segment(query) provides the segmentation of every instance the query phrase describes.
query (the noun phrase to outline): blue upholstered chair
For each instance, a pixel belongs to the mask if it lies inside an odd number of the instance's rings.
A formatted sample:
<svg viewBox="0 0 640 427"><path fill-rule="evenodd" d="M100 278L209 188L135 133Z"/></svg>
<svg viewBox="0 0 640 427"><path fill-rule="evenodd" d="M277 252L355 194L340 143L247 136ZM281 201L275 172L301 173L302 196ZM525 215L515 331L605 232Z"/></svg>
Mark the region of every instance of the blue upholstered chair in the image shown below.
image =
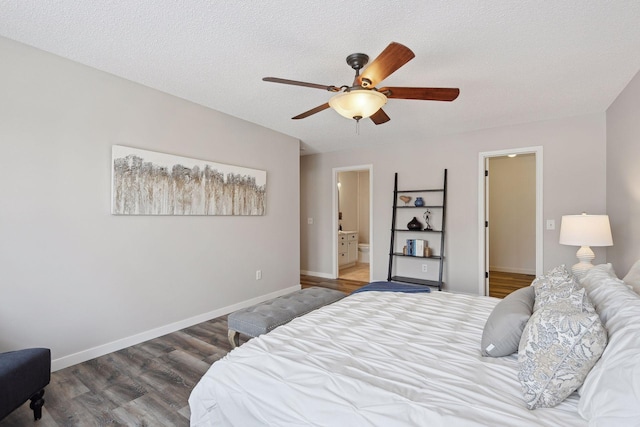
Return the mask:
<svg viewBox="0 0 640 427"><path fill-rule="evenodd" d="M44 387L50 383L51 361L51 354L49 349L43 348L33 348L29 349L0 353L0 421L31 398L30 408L34 411L34 419L37 420L41 418L43 403Z"/></svg>

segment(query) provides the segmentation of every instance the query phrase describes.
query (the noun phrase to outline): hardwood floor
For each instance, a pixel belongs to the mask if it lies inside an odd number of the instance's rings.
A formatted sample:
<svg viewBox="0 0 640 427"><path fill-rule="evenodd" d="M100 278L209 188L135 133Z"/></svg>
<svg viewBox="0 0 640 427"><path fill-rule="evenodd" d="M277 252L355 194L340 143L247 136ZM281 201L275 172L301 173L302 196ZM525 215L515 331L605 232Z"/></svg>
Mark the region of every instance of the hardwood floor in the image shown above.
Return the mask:
<svg viewBox="0 0 640 427"><path fill-rule="evenodd" d="M0 427L121 426L188 426L190 413L187 401L192 389L212 363L226 355L231 350L227 337L227 315L176 332L52 373L50 383L45 390L45 404L42 411L42 419L34 423L33 414L27 402L0 422ZM333 280L301 275L301 287L320 286L350 293L367 283L354 280ZM248 338L240 335L241 344Z"/></svg>
<svg viewBox="0 0 640 427"><path fill-rule="evenodd" d="M304 289L309 287L316 286L324 287L341 291L349 294L368 283L368 281L364 281L340 278L338 279L326 279L314 276L301 275L300 278L301 287Z"/></svg>
<svg viewBox="0 0 640 427"><path fill-rule="evenodd" d="M51 382L46 388L42 419L35 423L28 402L0 422L0 427L123 426L188 426L190 413L187 401L192 389L213 362L225 356L230 350L227 334L227 316L221 317L52 373ZM535 276L490 272L490 296L503 297L514 290L530 284ZM335 280L301 275L300 282L303 288L318 286L339 290L349 294L366 284L368 280L339 279ZM240 335L241 343L246 342L247 337Z"/></svg>
<svg viewBox="0 0 640 427"><path fill-rule="evenodd" d="M512 292L523 287L529 286L535 278L535 275L531 275L491 271L489 274L489 295L493 297L503 298Z"/></svg>
<svg viewBox="0 0 640 427"><path fill-rule="evenodd" d="M192 389L212 363L227 354L230 348L227 338L227 328L226 315L165 336L155 339L52 373L50 383L45 390L45 403L41 420L34 424L33 415L27 403L0 422L0 426L34 426L38 427L65 426L188 426L190 413L187 400Z"/></svg>

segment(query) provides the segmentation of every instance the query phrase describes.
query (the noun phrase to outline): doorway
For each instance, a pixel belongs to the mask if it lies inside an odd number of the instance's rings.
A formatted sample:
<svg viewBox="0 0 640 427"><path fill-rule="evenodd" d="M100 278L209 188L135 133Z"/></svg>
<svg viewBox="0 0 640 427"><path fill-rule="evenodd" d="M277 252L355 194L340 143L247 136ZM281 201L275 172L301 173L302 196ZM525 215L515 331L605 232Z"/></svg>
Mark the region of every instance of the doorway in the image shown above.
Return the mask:
<svg viewBox="0 0 640 427"><path fill-rule="evenodd" d="M334 262L334 277L342 279L369 282L371 278L371 266L373 241L372 234L372 165L337 168L333 169L334 189L333 230L337 230L334 234L333 256Z"/></svg>
<svg viewBox="0 0 640 427"><path fill-rule="evenodd" d="M527 148L480 153L479 188L479 209L480 275L479 294L499 297L503 297L512 291L524 286L528 286L536 275L542 274L542 147Z"/></svg>

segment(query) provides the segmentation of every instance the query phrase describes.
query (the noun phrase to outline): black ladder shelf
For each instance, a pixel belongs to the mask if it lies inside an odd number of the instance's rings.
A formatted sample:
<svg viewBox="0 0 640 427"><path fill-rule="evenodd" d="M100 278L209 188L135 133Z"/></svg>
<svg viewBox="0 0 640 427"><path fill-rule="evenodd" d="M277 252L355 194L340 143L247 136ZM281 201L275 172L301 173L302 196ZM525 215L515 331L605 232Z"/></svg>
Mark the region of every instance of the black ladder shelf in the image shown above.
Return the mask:
<svg viewBox="0 0 640 427"><path fill-rule="evenodd" d="M409 283L435 287L440 291L444 285L443 280L444 247L445 243L445 227L446 211L447 189L447 169L444 169L443 187L434 189L404 190L398 190L398 173L395 173L393 201L393 207L389 256L389 261L387 281L391 281ZM427 257L407 255L402 250L398 251L396 247L396 233L431 233L440 234L440 244L438 253ZM442 213L438 216L440 220L440 229L411 230L407 228L398 228L396 224L398 211L403 209L424 209L439 211ZM394 261L400 257L405 257L426 260L434 260L438 262L439 267L437 280L430 280L407 276L394 275ZM412 205L398 206L398 202L399 196L407 193L442 193L442 204L435 204L419 206Z"/></svg>

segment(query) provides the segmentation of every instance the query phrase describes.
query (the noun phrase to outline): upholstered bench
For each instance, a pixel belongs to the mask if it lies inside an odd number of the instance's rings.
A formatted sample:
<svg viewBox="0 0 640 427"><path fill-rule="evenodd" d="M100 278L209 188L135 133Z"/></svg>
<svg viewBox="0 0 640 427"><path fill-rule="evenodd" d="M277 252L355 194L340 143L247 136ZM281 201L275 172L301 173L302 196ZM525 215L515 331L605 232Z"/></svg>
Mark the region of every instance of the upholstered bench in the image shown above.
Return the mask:
<svg viewBox="0 0 640 427"><path fill-rule="evenodd" d="M239 333L252 337L256 337L290 321L295 318L310 312L325 305L332 303L345 297L345 293L335 290L318 287L310 287L236 311L228 316L228 337L233 349L239 345Z"/></svg>
<svg viewBox="0 0 640 427"><path fill-rule="evenodd" d="M40 419L42 415L42 408L44 404L44 387L50 383L51 361L51 353L49 348L32 348L0 353L0 421L31 398L30 408L34 411L34 420Z"/></svg>

